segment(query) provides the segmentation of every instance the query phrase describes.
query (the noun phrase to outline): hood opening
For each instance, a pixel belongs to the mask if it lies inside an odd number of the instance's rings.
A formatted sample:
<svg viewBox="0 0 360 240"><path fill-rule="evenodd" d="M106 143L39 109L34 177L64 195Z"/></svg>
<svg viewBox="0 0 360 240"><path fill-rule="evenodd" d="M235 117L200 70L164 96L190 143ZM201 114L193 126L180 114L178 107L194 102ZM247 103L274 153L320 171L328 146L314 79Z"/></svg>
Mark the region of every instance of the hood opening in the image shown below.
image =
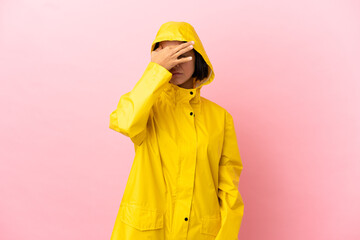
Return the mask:
<svg viewBox="0 0 360 240"><path fill-rule="evenodd" d="M151 48L151 52L154 50L156 43L163 41L194 41L194 50L199 54L200 54L207 65L208 69L208 73L207 77L203 78L202 80L198 80L194 82L194 87L201 87L212 82L215 76L214 70L212 65L208 57L200 39L192 25L186 22L180 22L170 21L161 25L161 26L157 33L155 38L152 43Z"/></svg>

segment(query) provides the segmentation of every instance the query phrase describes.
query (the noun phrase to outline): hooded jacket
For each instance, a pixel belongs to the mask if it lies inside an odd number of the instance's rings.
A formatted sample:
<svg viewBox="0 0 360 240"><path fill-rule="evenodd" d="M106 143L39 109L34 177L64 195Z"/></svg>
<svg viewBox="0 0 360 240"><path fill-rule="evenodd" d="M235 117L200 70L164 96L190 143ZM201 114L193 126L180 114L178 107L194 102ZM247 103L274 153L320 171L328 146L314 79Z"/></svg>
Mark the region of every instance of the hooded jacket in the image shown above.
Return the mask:
<svg viewBox="0 0 360 240"><path fill-rule="evenodd" d="M110 115L110 128L130 138L134 145L135 155L110 240L237 240L245 205L238 190L239 177L243 167L239 152L233 120L229 112L222 107L200 95L200 91L203 86L211 83L215 76L213 68L202 44L194 28L186 22L167 22L161 26L151 46L152 52L156 43L167 40L194 41L193 49L200 53L208 66L208 76L204 79L196 82L192 89L186 89L171 83L172 73L157 63L149 62L143 74L131 91L121 96L116 109Z"/></svg>

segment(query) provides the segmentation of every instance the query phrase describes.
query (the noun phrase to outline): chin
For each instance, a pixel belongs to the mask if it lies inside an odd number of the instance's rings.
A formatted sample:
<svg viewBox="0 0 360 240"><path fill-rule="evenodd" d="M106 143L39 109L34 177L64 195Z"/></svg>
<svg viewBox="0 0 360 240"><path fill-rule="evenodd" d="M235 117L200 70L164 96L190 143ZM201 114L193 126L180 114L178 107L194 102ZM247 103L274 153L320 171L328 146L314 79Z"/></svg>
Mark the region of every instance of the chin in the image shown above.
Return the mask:
<svg viewBox="0 0 360 240"><path fill-rule="evenodd" d="M185 81L174 80L172 79L171 78L170 83L172 83L176 85L180 85L184 83Z"/></svg>

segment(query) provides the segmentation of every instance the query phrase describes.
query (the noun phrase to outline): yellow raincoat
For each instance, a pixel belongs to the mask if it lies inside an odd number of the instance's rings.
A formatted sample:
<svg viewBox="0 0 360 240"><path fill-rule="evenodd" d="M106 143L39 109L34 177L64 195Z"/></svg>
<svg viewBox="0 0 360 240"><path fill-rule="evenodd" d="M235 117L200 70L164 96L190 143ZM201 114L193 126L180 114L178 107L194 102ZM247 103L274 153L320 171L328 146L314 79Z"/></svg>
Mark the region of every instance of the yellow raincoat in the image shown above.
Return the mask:
<svg viewBox="0 0 360 240"><path fill-rule="evenodd" d="M173 74L158 63L149 62L142 76L131 91L121 96L117 107L110 115L110 128L129 137L134 144L135 155L110 240L237 240L245 205L238 190L239 177L243 167L238 148L233 119L227 110L200 95L200 88L212 82L215 76L212 65L198 36L193 27L185 22L167 22L161 26L151 46L151 52L156 43L165 40L190 41L194 40L194 49L201 54L208 65L209 72L208 77L196 83L192 89L182 88L169 82Z"/></svg>

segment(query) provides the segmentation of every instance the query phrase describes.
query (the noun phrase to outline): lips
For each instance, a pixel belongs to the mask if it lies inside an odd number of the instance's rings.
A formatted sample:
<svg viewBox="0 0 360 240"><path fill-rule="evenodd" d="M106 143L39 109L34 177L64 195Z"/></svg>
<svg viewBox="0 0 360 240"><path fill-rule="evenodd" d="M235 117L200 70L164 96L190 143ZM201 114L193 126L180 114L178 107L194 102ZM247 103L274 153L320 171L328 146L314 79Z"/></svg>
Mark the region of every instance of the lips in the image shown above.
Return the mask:
<svg viewBox="0 0 360 240"><path fill-rule="evenodd" d="M182 74L183 73L175 72L171 74L174 76L178 76Z"/></svg>

